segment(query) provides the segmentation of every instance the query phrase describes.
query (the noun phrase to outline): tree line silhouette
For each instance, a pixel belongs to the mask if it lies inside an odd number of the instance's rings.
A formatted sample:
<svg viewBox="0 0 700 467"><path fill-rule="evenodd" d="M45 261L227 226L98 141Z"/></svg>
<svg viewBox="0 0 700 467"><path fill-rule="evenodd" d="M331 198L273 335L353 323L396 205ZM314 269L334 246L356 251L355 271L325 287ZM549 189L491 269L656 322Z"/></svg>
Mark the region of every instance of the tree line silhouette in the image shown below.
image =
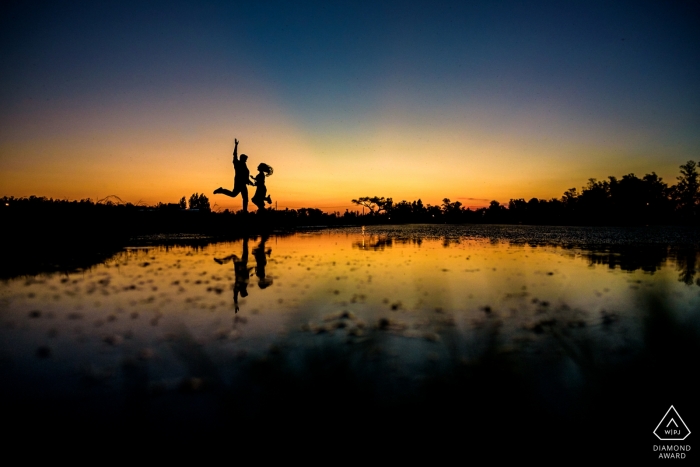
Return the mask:
<svg viewBox="0 0 700 467"><path fill-rule="evenodd" d="M0 276L55 269L55 265L88 264L99 258L110 255L128 242L159 234L178 234L188 236L191 240L205 236L212 239L239 238L248 235L289 232L306 227L415 223L446 224L612 225L681 225L700 226L700 187L697 164L692 160L682 165L676 184L670 186L653 172L641 178L631 174L600 181L592 179L579 192L575 187L565 191L561 198L543 199L511 199L507 205L492 200L489 206L473 210L447 198L439 205L423 204L422 200L393 202L392 198L378 197L361 197L351 201L363 210L327 213L315 208L268 210L250 213L214 210L205 194L194 193L187 199L183 196L178 203L159 203L154 206L126 203L114 195L95 201L88 199L72 201L33 196L18 198L5 196L0 201L0 240L5 246L0 252Z"/></svg>
<svg viewBox="0 0 700 467"><path fill-rule="evenodd" d="M488 207L475 209L465 208L461 202L444 198L441 205L424 205L420 199L410 202L403 200L395 204L392 198L364 196L351 201L365 210L364 214L345 212L344 218L359 217L369 223L486 223L509 224L561 225L698 225L700 221L700 183L697 164L691 160L681 166L677 184L670 186L654 172L641 178L632 173L623 176L619 179L613 175L601 181L591 178L581 190L574 188L565 191L561 198L543 199L511 199L507 205L494 200Z"/></svg>
<svg viewBox="0 0 700 467"><path fill-rule="evenodd" d="M580 190L571 187L560 198L544 199L511 199L507 205L492 200L488 207L475 209L465 208L461 202L444 198L440 205L425 204L420 200L394 202L392 198L364 196L351 201L363 210L327 213L315 208L285 209L253 213L213 210L205 194L195 193L188 198L182 197L178 203L159 203L154 206L124 203L115 195L96 201L88 199L72 201L33 196L20 198L4 196L0 201L0 221L5 226L0 235L4 241L36 242L40 244L62 242L86 244L108 240L123 241L134 236L163 233L194 233L225 236L294 229L305 226L325 226L418 223L475 223L553 225L700 225L700 181L697 164L691 160L681 166L676 185L670 186L654 172L640 178L631 173L618 178L611 176L606 180L589 179L588 184Z"/></svg>

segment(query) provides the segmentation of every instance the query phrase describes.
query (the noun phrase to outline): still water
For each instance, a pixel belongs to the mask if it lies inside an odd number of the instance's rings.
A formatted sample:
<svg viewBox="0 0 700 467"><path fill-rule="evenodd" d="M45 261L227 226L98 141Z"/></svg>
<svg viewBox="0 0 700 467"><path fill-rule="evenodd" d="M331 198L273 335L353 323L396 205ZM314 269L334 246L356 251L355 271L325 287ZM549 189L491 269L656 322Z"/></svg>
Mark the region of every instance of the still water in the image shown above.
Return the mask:
<svg viewBox="0 0 700 467"><path fill-rule="evenodd" d="M679 326L698 329L700 304L700 283L695 272L698 256L696 233L676 230L559 228L477 226L406 226L337 229L258 237L198 246L132 246L88 270L18 277L0 282L0 365L5 381L3 390L14 397L59 401L79 395L122 395L138 367L143 391L153 397L219 385L235 386L246 363L285 353L288 366L303 365L303 349L361 349L362 358L380 362L382 378L414 384L436 368L481 361L485 354L512 355L520 361L551 359L558 384L574 387L591 364L621 361L645 350L645 318L651 297L661 297L665 308Z"/></svg>

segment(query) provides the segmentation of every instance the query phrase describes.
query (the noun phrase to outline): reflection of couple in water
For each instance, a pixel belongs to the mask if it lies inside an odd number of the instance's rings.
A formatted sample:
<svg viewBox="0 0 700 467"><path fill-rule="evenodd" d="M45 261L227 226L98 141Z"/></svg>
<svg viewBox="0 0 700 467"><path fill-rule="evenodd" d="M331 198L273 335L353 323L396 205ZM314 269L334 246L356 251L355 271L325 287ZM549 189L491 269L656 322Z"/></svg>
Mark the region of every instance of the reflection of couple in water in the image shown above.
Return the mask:
<svg viewBox="0 0 700 467"><path fill-rule="evenodd" d="M239 141L235 138L235 144L233 153L234 181L233 191L220 187L214 191L214 194L223 194L233 198L240 194L243 202L243 211L247 213L248 199L248 185L256 186L256 191L252 199L253 204L257 206L260 211L265 211L265 202L272 204L271 198L267 193L267 189L265 185L265 177L272 175L273 171L272 167L265 163L260 163L257 168L259 173L254 177L250 175L249 170L246 164L248 156L242 153L239 160L237 153L237 149Z"/></svg>
<svg viewBox="0 0 700 467"><path fill-rule="evenodd" d="M245 298L248 294L247 288L249 283L250 273L254 268L248 266L248 238L243 238L242 254L240 258L237 255L233 254L221 259L215 257L215 261L219 264L224 264L233 261L235 280L233 288L234 296L235 311L239 311L238 300L239 295ZM262 289L266 288L272 284L272 278L266 276L265 269L267 262L267 258L271 253L271 248L265 248L265 243L269 237L262 236L259 244L253 250L253 255L256 262L255 273L258 278L258 286Z"/></svg>

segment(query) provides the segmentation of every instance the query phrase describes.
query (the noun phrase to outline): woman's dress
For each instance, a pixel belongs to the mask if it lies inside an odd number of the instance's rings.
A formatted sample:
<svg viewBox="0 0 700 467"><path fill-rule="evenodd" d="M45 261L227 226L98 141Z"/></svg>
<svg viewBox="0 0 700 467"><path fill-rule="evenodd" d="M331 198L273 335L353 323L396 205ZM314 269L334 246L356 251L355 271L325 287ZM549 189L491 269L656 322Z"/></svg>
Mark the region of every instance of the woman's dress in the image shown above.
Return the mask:
<svg viewBox="0 0 700 467"><path fill-rule="evenodd" d="M255 181L256 191L251 201L259 208L264 208L265 199L267 194L267 190L265 184L265 177L264 173L258 173L254 179Z"/></svg>

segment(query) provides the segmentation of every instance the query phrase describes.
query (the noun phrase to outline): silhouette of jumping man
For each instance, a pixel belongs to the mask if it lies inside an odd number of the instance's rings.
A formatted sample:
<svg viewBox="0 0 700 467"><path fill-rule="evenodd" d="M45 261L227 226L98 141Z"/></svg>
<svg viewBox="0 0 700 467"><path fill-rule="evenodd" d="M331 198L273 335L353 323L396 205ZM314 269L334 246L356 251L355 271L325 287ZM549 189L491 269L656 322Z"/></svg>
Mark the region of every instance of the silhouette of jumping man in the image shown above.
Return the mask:
<svg viewBox="0 0 700 467"><path fill-rule="evenodd" d="M235 310L236 314L239 310L238 300L239 294L244 298L248 296L247 286L248 287L251 271L255 268L251 267L248 267L248 238L243 238L242 254L240 258L237 255L233 254L221 259L217 258L214 258L215 262L221 265L233 261L235 280L233 288Z"/></svg>
<svg viewBox="0 0 700 467"><path fill-rule="evenodd" d="M254 177L250 176L253 181L252 185L256 186L256 191L252 199L253 204L257 206L259 210L264 211L265 209L265 202L271 205L271 197L267 193L267 189L265 185L265 178L272 175L273 171L272 167L265 163L260 163L257 168L258 174Z"/></svg>
<svg viewBox="0 0 700 467"><path fill-rule="evenodd" d="M248 156L242 153L239 160L237 153L237 149L239 141L235 138L235 145L233 153L234 179L233 191L220 187L214 190L214 194L223 194L230 197L235 197L239 194L241 195L243 203L243 211L247 213L248 201L248 192L247 185L254 185L249 179L249 170L246 163Z"/></svg>

